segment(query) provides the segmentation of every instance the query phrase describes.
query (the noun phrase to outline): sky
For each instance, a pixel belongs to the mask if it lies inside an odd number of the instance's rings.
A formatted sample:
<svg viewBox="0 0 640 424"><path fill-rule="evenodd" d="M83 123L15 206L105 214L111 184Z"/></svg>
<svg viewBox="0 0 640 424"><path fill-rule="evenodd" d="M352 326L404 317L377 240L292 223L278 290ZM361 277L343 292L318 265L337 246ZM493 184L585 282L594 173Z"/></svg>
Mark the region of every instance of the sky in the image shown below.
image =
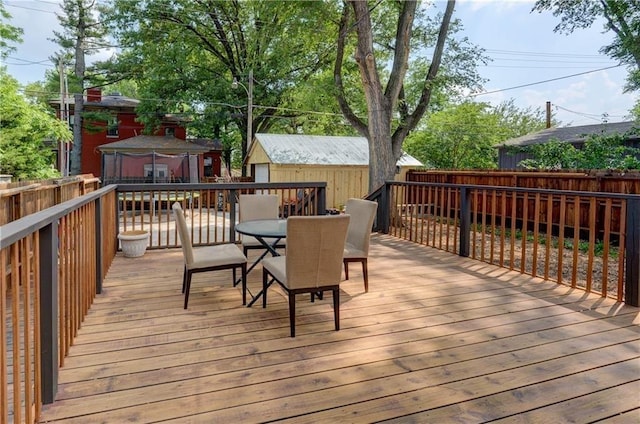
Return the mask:
<svg viewBox="0 0 640 424"><path fill-rule="evenodd" d="M610 43L613 35L603 32L602 22L596 22L590 29L578 30L568 35L552 32L560 18L554 17L551 12L530 12L534 2L525 0L458 0L454 16L461 19L464 26L464 35L473 43L483 48L493 61L479 68L480 75L486 79L483 93L474 96L475 100L497 104L512 99L518 108L545 109L546 102L550 102L552 113L562 126L593 125L605 121L614 122L630 120L629 111L640 97L640 93L622 93L627 72L625 67L598 52L601 47ZM10 24L24 29L23 40L5 61L9 73L22 84L44 79L45 71L54 67L48 59L58 48L47 38L52 38L54 30L59 28L55 13L59 10L60 0L4 0L5 8L12 16ZM443 11L445 3L438 0L437 7ZM111 53L105 53L103 57L93 56L87 59L103 59Z"/></svg>

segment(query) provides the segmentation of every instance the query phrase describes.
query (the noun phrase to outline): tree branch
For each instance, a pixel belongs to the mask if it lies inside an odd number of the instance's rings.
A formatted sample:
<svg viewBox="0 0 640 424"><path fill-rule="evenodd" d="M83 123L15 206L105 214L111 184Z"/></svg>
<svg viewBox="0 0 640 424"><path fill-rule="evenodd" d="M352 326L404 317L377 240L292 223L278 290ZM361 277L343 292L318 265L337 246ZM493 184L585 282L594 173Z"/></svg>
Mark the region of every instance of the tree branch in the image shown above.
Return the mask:
<svg viewBox="0 0 640 424"><path fill-rule="evenodd" d="M368 132L367 127L355 114L346 100L342 75L342 68L344 57L344 51L348 33L348 26L350 18L350 9L348 4L344 3L343 12L339 25L339 30L337 44L336 60L334 68L334 81L337 92L336 96L340 108L347 121L362 135L366 137Z"/></svg>

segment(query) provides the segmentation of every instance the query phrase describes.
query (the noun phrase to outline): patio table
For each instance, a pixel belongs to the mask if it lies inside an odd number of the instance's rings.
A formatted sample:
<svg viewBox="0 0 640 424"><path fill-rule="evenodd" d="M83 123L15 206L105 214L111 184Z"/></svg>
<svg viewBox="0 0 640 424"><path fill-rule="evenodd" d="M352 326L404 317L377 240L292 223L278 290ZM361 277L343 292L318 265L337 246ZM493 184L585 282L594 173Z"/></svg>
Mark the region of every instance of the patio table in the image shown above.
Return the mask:
<svg viewBox="0 0 640 424"><path fill-rule="evenodd" d="M269 252L273 256L280 256L275 247L282 239L286 237L287 219L270 219L268 220L257 220L240 222L234 227L237 233L254 237L265 247L266 251L261 254L248 269L246 273L250 272ZM250 307L263 295L262 288L251 300L247 306ZM269 284L272 284L273 279Z"/></svg>

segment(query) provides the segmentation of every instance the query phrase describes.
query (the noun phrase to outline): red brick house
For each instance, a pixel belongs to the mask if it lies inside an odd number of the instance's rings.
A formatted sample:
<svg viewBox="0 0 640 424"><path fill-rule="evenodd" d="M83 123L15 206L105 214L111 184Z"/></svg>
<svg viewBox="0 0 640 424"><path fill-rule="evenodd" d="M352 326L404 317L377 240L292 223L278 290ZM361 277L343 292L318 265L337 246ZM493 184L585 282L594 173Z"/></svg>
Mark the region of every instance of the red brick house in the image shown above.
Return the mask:
<svg viewBox="0 0 640 424"><path fill-rule="evenodd" d="M84 105L84 113L98 113L110 116L108 121L96 121L85 118L83 123L80 173L102 176L102 155L99 147L108 144L136 137L143 135L144 127L143 123L137 121L138 115L136 111L139 101L116 93L103 96L100 88L87 89L86 101ZM168 114L162 116L161 126L154 136L166 136L186 141L185 119ZM202 174L205 162L219 165L217 169L211 169L209 172L219 175L221 151L212 145L211 150L199 156L199 169ZM153 152L156 146L151 143L148 147L148 152ZM69 114L73 117L73 102L71 102ZM52 103L59 113L59 103Z"/></svg>

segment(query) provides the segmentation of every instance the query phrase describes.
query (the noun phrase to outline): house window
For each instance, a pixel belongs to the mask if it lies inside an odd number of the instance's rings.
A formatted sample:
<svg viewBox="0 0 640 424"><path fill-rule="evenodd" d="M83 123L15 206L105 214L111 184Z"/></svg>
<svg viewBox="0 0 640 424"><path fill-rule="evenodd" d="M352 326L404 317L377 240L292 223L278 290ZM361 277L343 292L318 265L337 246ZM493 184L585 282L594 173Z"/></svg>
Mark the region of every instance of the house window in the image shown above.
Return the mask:
<svg viewBox="0 0 640 424"><path fill-rule="evenodd" d="M109 118L107 125L107 136L110 137L116 137L119 135L118 132L118 121L116 116L113 116Z"/></svg>
<svg viewBox="0 0 640 424"><path fill-rule="evenodd" d="M173 128L165 128L165 136L175 136L175 128L171 127Z"/></svg>
<svg viewBox="0 0 640 424"><path fill-rule="evenodd" d="M144 174L145 180L149 181L153 181L155 174L155 178L156 182L167 182L169 175L168 169L168 165L164 164L155 164L155 172L154 174L153 168L153 164L144 164Z"/></svg>

